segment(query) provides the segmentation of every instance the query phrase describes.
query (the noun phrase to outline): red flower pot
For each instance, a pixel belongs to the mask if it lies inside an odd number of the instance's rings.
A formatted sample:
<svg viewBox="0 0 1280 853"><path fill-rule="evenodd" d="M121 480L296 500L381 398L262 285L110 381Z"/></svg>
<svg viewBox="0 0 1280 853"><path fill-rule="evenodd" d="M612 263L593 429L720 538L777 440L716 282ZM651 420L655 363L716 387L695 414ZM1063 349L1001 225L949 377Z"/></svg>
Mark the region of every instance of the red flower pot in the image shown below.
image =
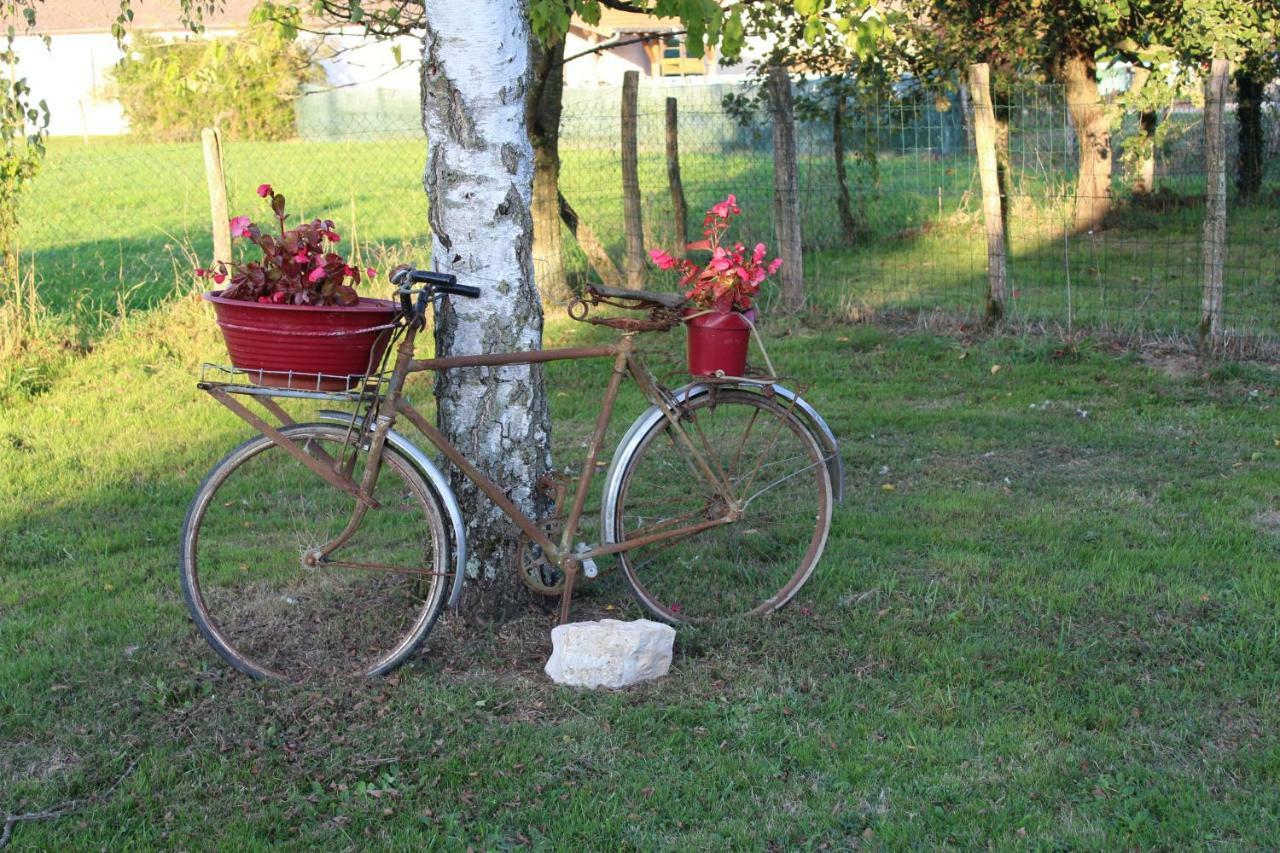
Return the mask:
<svg viewBox="0 0 1280 853"><path fill-rule="evenodd" d="M751 326L743 315L735 312L723 313L701 313L697 309L685 311L687 334L688 356L688 370L694 376L713 376L720 372L727 376L742 376L745 371L747 353L751 331Z"/></svg>
<svg viewBox="0 0 1280 853"><path fill-rule="evenodd" d="M259 385L327 390L346 390L380 362L400 309L393 302L363 297L353 306L311 306L261 303L223 298L220 290L204 293L203 298L212 304L233 366L250 372L250 378Z"/></svg>

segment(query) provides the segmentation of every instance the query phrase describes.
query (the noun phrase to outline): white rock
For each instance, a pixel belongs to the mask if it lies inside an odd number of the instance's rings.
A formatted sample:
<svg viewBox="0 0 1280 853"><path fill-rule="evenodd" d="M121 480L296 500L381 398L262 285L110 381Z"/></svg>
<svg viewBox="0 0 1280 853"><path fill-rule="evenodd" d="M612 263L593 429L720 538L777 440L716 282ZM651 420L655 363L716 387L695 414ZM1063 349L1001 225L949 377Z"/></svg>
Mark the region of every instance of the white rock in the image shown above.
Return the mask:
<svg viewBox="0 0 1280 853"><path fill-rule="evenodd" d="M670 669L675 631L671 626L648 620L625 621L607 619L599 621L572 623L557 626L552 631L553 652L544 669L555 683L573 686L619 688L665 675Z"/></svg>

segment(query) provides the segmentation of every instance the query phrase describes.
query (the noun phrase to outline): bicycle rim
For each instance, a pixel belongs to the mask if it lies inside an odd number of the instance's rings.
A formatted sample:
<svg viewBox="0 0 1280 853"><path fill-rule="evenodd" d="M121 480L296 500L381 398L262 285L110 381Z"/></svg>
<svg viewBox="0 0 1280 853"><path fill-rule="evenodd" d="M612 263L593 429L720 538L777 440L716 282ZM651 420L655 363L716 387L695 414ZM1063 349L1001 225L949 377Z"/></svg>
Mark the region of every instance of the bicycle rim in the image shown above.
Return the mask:
<svg viewBox="0 0 1280 853"><path fill-rule="evenodd" d="M686 402L679 411L683 432L728 489L718 488L704 473L678 433L664 417L639 443L621 478L615 520L619 542L723 518L736 500L742 507L741 519L677 538L637 547L619 555L624 573L638 600L652 613L667 621L684 622L772 612L792 598L812 573L824 549L830 525L832 497L830 480L820 447L803 423L778 403L760 395L741 392L720 392Z"/></svg>
<svg viewBox="0 0 1280 853"><path fill-rule="evenodd" d="M433 492L406 458L386 447L374 495L379 507L368 510L354 536L330 556L332 563L309 566L303 557L339 536L352 517L355 499L331 486L266 437L258 437L240 446L213 469L194 499L183 531L181 580L188 607L202 635L231 665L251 675L300 681L328 675L379 675L397 666L422 642L436 620L449 588L450 552L444 517ZM345 427L300 424L284 431L312 454L334 460L351 457L354 450ZM364 465L361 453L352 469L357 480Z"/></svg>

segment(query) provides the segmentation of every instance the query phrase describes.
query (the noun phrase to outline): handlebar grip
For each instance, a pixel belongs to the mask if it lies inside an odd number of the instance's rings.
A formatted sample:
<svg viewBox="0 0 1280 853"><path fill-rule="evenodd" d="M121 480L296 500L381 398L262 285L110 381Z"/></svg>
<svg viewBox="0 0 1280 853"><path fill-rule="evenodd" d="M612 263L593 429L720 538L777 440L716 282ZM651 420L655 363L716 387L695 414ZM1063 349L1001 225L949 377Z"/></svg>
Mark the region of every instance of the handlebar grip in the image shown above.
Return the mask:
<svg viewBox="0 0 1280 853"><path fill-rule="evenodd" d="M469 298L478 298L482 291L477 287L459 284L456 277L451 274L416 269L411 266L403 266L395 269L390 276L390 281L398 287L403 288L410 284L427 284L434 293L444 293ZM408 310L409 305L406 294L401 295L402 304Z"/></svg>
<svg viewBox="0 0 1280 853"><path fill-rule="evenodd" d="M480 288L473 286L458 284L457 283L439 287L438 291L468 298L478 298L481 294Z"/></svg>

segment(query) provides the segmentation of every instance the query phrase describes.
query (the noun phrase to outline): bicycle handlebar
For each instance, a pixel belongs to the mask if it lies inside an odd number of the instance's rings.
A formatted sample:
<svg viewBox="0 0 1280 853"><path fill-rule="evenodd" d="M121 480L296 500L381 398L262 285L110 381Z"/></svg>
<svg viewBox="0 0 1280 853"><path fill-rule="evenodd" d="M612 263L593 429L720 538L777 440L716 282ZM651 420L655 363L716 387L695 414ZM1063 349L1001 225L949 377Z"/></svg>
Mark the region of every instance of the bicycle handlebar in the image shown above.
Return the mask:
<svg viewBox="0 0 1280 853"><path fill-rule="evenodd" d="M444 293L469 298L478 298L481 294L480 288L458 283L455 275L417 269L411 266L402 266L392 271L390 278L392 283L402 290L413 284L423 284L436 293Z"/></svg>
<svg viewBox="0 0 1280 853"><path fill-rule="evenodd" d="M480 288L472 286L459 284L455 276L451 274L420 270L408 265L404 265L393 270L389 277L392 283L396 285L402 311L405 317L420 327L423 322L428 302L437 294L447 294L468 298L478 298L481 294ZM425 285L418 293L419 297L415 308L412 299L414 284Z"/></svg>

